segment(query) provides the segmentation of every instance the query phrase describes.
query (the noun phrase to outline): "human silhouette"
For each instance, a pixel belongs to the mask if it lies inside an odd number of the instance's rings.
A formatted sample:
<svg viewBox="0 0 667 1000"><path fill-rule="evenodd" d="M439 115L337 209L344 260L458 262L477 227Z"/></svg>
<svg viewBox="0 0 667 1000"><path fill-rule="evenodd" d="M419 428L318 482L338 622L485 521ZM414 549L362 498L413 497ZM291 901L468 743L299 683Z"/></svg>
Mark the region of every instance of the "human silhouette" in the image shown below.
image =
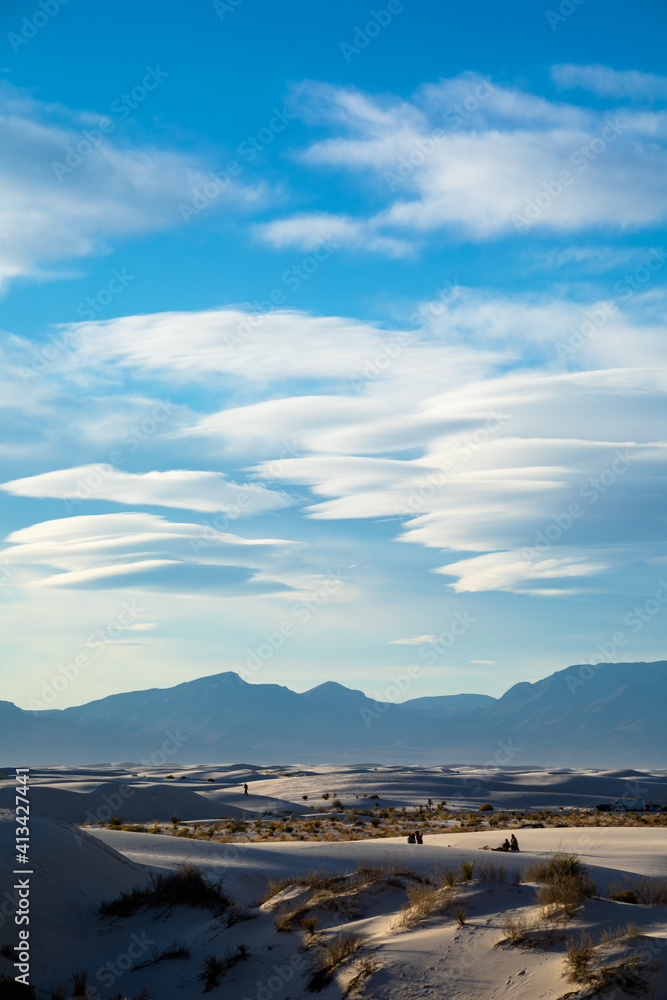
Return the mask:
<svg viewBox="0 0 667 1000"><path fill-rule="evenodd" d="M244 795L248 795L248 784L246 783L244 783Z"/></svg>

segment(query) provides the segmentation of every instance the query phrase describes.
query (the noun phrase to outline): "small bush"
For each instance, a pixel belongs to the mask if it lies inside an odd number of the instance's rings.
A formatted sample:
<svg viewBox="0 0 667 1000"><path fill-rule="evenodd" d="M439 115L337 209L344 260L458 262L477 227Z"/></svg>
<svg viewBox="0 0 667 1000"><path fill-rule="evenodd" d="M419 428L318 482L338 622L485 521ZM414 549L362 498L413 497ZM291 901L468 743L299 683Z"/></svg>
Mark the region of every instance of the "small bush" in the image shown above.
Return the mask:
<svg viewBox="0 0 667 1000"><path fill-rule="evenodd" d="M304 918L301 922L301 924L311 937L315 934L318 925L318 921L317 917L313 916L312 917Z"/></svg>
<svg viewBox="0 0 667 1000"><path fill-rule="evenodd" d="M470 881L473 877L475 862L469 860L465 860L461 862L460 872L460 876L462 881Z"/></svg>
<svg viewBox="0 0 667 1000"><path fill-rule="evenodd" d="M326 792L321 795L322 799L327 800L330 798L330 793Z"/></svg>
<svg viewBox="0 0 667 1000"><path fill-rule="evenodd" d="M490 812L494 811L494 807L489 802L481 804L478 811L483 812Z"/></svg>
<svg viewBox="0 0 667 1000"><path fill-rule="evenodd" d="M572 982L580 984L587 984L593 981L592 963L595 956L594 944L589 933L583 933L576 942L572 939L567 949L566 966L567 978Z"/></svg>
<svg viewBox="0 0 667 1000"><path fill-rule="evenodd" d="M319 992L328 985L336 968L348 957L356 952L363 945L363 940L360 936L341 933L327 945L316 966L307 985L310 992Z"/></svg>
<svg viewBox="0 0 667 1000"><path fill-rule="evenodd" d="M204 981L205 987L204 992L208 992L219 985L220 979L232 968L237 964L249 957L250 952L246 945L240 944L233 950L228 950L221 959L212 954L206 957L202 971L199 976L200 980Z"/></svg>
<svg viewBox="0 0 667 1000"><path fill-rule="evenodd" d="M610 895L611 900L616 901L633 904L638 904L639 900L635 892L629 889L619 889L611 892Z"/></svg>
<svg viewBox="0 0 667 1000"><path fill-rule="evenodd" d="M99 912L102 917L130 917L143 908L154 908L184 905L211 910L216 916L231 906L232 901L223 891L220 885L210 881L202 870L192 865L184 864L172 872L153 874L145 886L135 888L129 892L123 892L115 900L102 902Z"/></svg>
<svg viewBox="0 0 667 1000"><path fill-rule="evenodd" d="M629 878L628 881L631 891L635 894L639 902L643 905L650 905L663 904L667 903L667 879L652 879L645 877L640 878Z"/></svg>
<svg viewBox="0 0 667 1000"><path fill-rule="evenodd" d="M502 927L505 934L505 940L515 947L527 940L528 923L525 917L521 916L508 915L503 922Z"/></svg>
<svg viewBox="0 0 667 1000"><path fill-rule="evenodd" d="M353 976L348 982L346 986L344 995L349 996L359 990L363 981L375 972L378 968L378 964L376 960L367 956L362 958L356 968Z"/></svg>
<svg viewBox="0 0 667 1000"><path fill-rule="evenodd" d="M190 959L190 954L189 950L183 943L179 944L175 942L161 952L154 946L151 952L151 957L144 961L133 966L131 971L137 971L150 966L157 964L162 961L178 959Z"/></svg>
<svg viewBox="0 0 667 1000"><path fill-rule="evenodd" d="M464 926L467 921L467 915L465 910L461 908L456 911L455 914L458 926Z"/></svg>

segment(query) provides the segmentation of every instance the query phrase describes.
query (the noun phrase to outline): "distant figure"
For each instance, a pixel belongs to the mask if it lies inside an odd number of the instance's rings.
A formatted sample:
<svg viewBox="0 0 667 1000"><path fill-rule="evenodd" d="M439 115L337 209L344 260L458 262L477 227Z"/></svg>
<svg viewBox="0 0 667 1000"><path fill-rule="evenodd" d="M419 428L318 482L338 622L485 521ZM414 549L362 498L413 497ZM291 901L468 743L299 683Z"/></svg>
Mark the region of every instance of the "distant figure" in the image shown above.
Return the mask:
<svg viewBox="0 0 667 1000"><path fill-rule="evenodd" d="M244 783L244 795L248 795L248 784L246 783Z"/></svg>
<svg viewBox="0 0 667 1000"><path fill-rule="evenodd" d="M516 836L512 834L510 843L510 847L511 851L519 852L519 847L518 842Z"/></svg>
<svg viewBox="0 0 667 1000"><path fill-rule="evenodd" d="M501 846L496 848L492 848L493 851L500 851L505 852L510 851L511 847L510 843L506 838Z"/></svg>
<svg viewBox="0 0 667 1000"><path fill-rule="evenodd" d="M416 842L416 837L415 833L410 833L408 836L407 840L408 844L415 844Z"/></svg>
<svg viewBox="0 0 667 1000"><path fill-rule="evenodd" d="M416 831L415 835L417 844L423 844L423 840L422 836L421 831Z"/></svg>

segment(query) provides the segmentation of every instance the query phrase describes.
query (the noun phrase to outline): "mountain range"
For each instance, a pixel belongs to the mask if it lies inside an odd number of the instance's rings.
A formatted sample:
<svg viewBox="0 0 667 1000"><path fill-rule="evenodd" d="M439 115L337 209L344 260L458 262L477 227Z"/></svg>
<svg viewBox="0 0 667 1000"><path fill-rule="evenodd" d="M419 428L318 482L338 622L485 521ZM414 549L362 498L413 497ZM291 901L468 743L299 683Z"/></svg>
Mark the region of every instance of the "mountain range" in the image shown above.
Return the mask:
<svg viewBox="0 0 667 1000"><path fill-rule="evenodd" d="M503 767L528 764L585 767L663 767L667 750L667 729L664 716L667 703L667 661L570 666L534 683L518 682L500 698L471 694L414 698L399 704L374 701L362 693L329 681L301 694L276 684L249 684L230 671L170 687L116 694L75 708L29 711L0 700L0 763L9 766L131 761L144 764L222 762L346 763L367 760L376 763L469 763Z"/></svg>

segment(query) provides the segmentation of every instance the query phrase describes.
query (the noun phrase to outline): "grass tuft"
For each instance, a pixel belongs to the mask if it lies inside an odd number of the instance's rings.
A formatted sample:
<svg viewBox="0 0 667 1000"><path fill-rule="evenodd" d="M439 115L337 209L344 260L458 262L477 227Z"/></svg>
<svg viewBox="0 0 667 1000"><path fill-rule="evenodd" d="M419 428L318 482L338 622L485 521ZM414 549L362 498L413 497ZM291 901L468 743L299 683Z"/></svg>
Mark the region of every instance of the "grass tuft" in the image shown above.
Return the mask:
<svg viewBox="0 0 667 1000"><path fill-rule="evenodd" d="M144 908L155 908L182 905L211 910L217 916L232 905L232 901L222 889L220 884L211 882L201 868L186 863L172 872L153 874L146 885L142 887L136 887L129 892L122 892L115 900L102 902L99 912L102 917L130 917Z"/></svg>

